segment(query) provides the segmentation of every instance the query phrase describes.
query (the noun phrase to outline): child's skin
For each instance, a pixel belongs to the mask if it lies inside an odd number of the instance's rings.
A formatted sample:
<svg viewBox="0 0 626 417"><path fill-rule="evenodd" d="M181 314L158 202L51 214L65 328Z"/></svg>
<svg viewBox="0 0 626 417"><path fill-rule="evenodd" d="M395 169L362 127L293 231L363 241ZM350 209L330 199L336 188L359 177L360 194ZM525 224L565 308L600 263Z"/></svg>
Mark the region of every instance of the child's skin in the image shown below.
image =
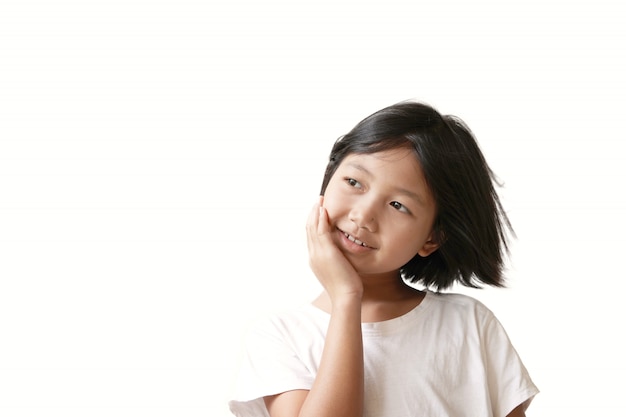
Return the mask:
<svg viewBox="0 0 626 417"><path fill-rule="evenodd" d="M427 256L439 247L431 238L432 227L436 214L436 207L413 151L406 149L398 149L375 154L348 155L338 168L327 187L321 211L315 208L309 221L309 249L312 269L326 290L314 304L330 313L334 297L342 296L342 291L361 293L362 322L374 322L386 320L407 313L420 302L424 294L404 284L399 277L399 269L418 253L422 256ZM350 241L355 238L367 246ZM341 272L336 269L338 265L343 265Z"/></svg>
<svg viewBox="0 0 626 417"><path fill-rule="evenodd" d="M307 234L311 269L325 289L313 304L331 315L320 366L312 390L296 390L264 398L271 417L318 417L363 417L363 351L361 323L383 321L400 316L412 310L422 301L425 294L403 283L398 270L417 254L427 256L438 249L439 243L432 240L432 228L438 210L413 151L406 147L372 154L350 154L343 160L330 181L324 195L314 207L307 222ZM507 416L512 417L526 416L522 403Z"/></svg>

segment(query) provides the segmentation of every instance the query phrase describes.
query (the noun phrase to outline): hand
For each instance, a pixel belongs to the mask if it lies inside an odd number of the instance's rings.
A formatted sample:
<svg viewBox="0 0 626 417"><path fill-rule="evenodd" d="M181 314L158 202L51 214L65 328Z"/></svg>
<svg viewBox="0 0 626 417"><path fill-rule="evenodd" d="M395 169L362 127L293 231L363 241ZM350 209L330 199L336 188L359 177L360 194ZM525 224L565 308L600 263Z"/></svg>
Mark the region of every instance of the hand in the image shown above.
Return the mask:
<svg viewBox="0 0 626 417"><path fill-rule="evenodd" d="M307 239L309 254L309 262L312 270L326 291L333 303L337 297L347 296L362 296L363 290L363 284L355 269L335 244L331 236L334 231L331 227L327 211L323 206L323 196L319 201L315 204L309 216L307 224Z"/></svg>

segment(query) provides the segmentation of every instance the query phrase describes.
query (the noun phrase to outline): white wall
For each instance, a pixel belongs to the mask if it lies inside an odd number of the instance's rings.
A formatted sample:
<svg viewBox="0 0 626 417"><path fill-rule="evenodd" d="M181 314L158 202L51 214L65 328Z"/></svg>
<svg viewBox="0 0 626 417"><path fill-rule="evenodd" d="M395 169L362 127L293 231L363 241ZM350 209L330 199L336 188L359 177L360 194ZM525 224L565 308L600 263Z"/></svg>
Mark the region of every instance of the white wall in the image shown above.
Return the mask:
<svg viewBox="0 0 626 417"><path fill-rule="evenodd" d="M625 204L622 119L626 94L623 12L615 1L441 1L436 2L278 1L30 1L13 0L0 4L0 416L228 416L226 401L238 359L241 335L251 319L268 311L309 300L319 288L308 270L303 223L318 191L326 157L334 140L371 112L406 98L418 98L465 119L475 132L489 161L506 185L502 194L518 235L513 251L510 289L473 292L497 312L542 391L528 415L623 415L623 316Z"/></svg>

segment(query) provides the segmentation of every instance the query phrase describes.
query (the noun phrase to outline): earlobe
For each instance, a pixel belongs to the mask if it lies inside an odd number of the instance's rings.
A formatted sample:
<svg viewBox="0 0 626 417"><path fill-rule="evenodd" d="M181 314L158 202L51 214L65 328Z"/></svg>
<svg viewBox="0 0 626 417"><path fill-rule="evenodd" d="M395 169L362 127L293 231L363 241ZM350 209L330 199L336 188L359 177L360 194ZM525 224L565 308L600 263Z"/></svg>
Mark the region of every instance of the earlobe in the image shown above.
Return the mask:
<svg viewBox="0 0 626 417"><path fill-rule="evenodd" d="M441 243L445 241L445 235L440 228L434 228L431 232L426 241L422 247L417 253L422 257L427 257L441 247Z"/></svg>
<svg viewBox="0 0 626 417"><path fill-rule="evenodd" d="M422 248L418 251L418 254L422 257L427 257L438 249L440 245L431 239L430 239L425 242L425 243Z"/></svg>

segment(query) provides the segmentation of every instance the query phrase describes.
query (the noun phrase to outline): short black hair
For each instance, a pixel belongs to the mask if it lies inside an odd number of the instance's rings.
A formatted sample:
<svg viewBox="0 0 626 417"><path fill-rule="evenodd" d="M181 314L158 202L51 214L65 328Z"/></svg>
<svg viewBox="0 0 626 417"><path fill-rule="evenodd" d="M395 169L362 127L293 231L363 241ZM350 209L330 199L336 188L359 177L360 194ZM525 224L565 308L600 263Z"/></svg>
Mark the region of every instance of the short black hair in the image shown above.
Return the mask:
<svg viewBox="0 0 626 417"><path fill-rule="evenodd" d="M416 254L400 271L402 278L412 283L418 283L438 291L450 287L456 282L468 287L479 288L485 285L503 287L504 256L508 251L508 235L515 235L495 189L497 181L470 129L461 119L450 115L443 115L427 104L410 101L396 104L378 111L359 122L351 131L337 140L333 146L323 180L321 191L322 196L331 178L345 157L351 154L369 154L407 146L414 151L436 203L437 212L433 227L433 236L440 247L426 258Z"/></svg>

